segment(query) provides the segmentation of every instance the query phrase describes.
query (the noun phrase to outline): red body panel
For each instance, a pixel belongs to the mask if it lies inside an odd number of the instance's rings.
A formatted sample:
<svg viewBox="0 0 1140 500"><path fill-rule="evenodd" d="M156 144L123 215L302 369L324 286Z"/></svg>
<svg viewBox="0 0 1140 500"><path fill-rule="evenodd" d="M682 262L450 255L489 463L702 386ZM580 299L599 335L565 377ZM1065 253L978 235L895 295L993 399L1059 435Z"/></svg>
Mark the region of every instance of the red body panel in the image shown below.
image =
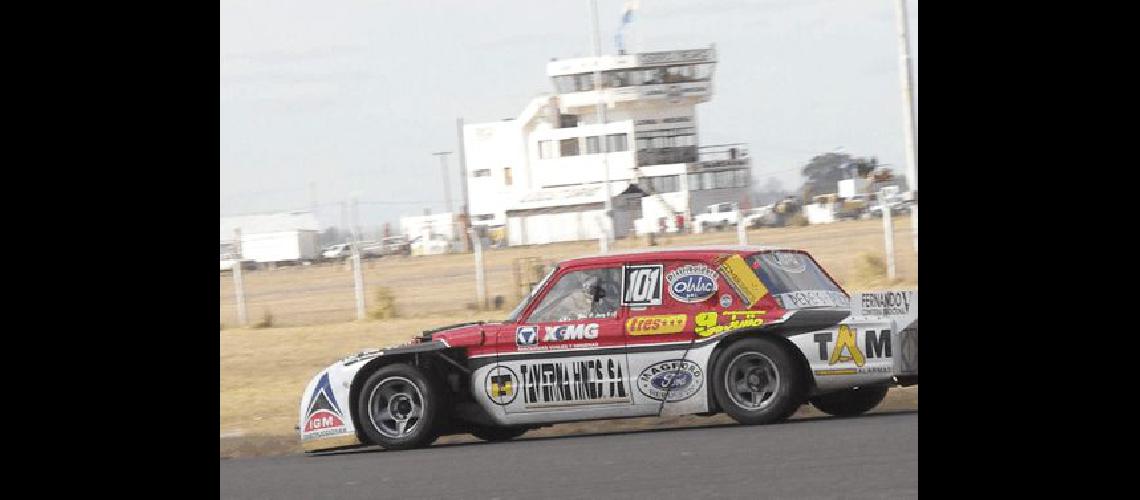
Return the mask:
<svg viewBox="0 0 1140 500"><path fill-rule="evenodd" d="M766 325L783 319L785 311L768 291L749 307L718 268L725 259L733 255L747 256L764 249L741 247L710 248L665 250L622 254L613 254L567 260L559 264L559 271L534 298L515 323L488 323L465 326L433 334L433 339L446 341L450 347L465 348L468 356L475 357L533 351L555 351L579 348L593 349L681 342L704 338L728 329ZM564 275L577 270L663 264L661 279L686 266L715 271L716 291L706 299L689 302L680 301L669 292L670 282L662 283L661 304L645 306L621 306L615 318L597 318L555 322L533 322L528 319L536 307ZM532 333L540 338L533 344L525 343ZM782 250L800 253L809 258L805 251Z"/></svg>

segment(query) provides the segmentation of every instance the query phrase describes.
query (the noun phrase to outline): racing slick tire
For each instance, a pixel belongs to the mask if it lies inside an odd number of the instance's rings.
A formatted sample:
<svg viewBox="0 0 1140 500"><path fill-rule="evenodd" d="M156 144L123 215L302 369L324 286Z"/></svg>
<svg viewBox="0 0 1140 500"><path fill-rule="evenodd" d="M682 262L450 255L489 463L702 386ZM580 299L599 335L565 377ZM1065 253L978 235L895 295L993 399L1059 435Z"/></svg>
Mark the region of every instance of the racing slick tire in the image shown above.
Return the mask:
<svg viewBox="0 0 1140 500"><path fill-rule="evenodd" d="M521 436L531 429L524 427L503 427L481 426L472 429L471 434L480 439L493 442L510 440Z"/></svg>
<svg viewBox="0 0 1140 500"><path fill-rule="evenodd" d="M876 386L860 387L847 389L837 392L825 394L811 398L810 403L820 410L831 415L842 417L859 415L868 411L880 404L887 394L889 386L885 385Z"/></svg>
<svg viewBox="0 0 1140 500"><path fill-rule="evenodd" d="M728 346L720 355L711 381L715 396L720 406L728 415L741 424L750 425L780 422L793 414L804 402L806 382L794 354L773 339L757 337L743 339Z"/></svg>
<svg viewBox="0 0 1140 500"><path fill-rule="evenodd" d="M370 441L388 450L410 449L429 445L437 438L441 407L445 405L441 386L419 369L405 363L396 363L381 368L372 374L363 385L356 403L361 429Z"/></svg>

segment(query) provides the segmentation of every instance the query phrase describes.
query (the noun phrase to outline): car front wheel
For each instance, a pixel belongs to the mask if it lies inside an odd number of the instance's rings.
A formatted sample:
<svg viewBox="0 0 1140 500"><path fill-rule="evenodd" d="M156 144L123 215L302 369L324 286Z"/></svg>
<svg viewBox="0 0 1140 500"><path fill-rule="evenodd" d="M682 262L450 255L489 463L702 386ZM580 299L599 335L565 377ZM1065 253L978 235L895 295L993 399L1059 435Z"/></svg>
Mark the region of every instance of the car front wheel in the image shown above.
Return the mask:
<svg viewBox="0 0 1140 500"><path fill-rule="evenodd" d="M428 445L438 437L436 426L442 399L439 390L421 370L408 364L398 363L380 368L367 379L360 393L357 406L361 429L373 443L392 450L416 448Z"/></svg>
<svg viewBox="0 0 1140 500"><path fill-rule="evenodd" d="M811 399L812 405L824 412L834 416L855 416L866 412L877 406L885 397L890 387L883 385L881 386L858 387L817 396Z"/></svg>
<svg viewBox="0 0 1140 500"><path fill-rule="evenodd" d="M764 424L782 421L795 412L803 404L805 382L793 354L782 345L770 338L746 338L730 345L721 353L712 381L715 396L720 406L733 419L743 424Z"/></svg>

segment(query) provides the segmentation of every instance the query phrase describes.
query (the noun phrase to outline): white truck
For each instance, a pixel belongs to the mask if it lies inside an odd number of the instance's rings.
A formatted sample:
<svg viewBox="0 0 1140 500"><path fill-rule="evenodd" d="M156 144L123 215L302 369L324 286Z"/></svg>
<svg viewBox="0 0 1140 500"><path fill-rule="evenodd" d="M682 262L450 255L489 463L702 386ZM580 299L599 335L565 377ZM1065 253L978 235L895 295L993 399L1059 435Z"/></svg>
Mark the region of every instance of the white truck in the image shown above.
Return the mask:
<svg viewBox="0 0 1140 500"><path fill-rule="evenodd" d="M714 228L721 230L728 226L734 226L737 222L737 204L732 202L725 202L707 206L706 211L699 214L694 218L695 226L699 228L703 232L709 229Z"/></svg>

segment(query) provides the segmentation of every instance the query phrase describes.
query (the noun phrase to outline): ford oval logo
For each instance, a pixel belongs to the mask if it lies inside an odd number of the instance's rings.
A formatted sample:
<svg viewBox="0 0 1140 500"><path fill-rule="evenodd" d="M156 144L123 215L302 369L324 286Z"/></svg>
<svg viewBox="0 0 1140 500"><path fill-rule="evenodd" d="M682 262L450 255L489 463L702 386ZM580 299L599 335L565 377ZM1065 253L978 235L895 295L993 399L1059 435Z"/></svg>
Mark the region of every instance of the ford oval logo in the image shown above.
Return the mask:
<svg viewBox="0 0 1140 500"><path fill-rule="evenodd" d="M683 389L689 385L692 381L692 376L687 372L678 370L674 370L660 373L651 378L650 383L654 388L661 390L678 390Z"/></svg>

